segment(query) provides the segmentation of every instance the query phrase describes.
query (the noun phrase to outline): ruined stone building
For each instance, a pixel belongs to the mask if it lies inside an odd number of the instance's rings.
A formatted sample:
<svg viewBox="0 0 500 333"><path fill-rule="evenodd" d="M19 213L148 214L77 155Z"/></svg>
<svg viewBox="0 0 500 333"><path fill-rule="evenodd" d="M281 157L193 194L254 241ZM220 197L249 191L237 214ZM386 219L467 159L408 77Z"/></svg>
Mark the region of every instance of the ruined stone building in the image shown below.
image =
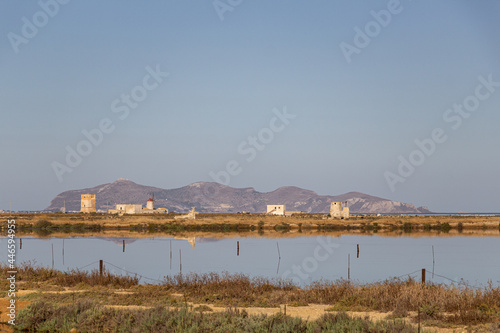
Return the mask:
<svg viewBox="0 0 500 333"><path fill-rule="evenodd" d="M348 219L350 216L349 208L347 206L343 207L342 206L342 202L331 202L330 210L330 214L331 218L346 219Z"/></svg>
<svg viewBox="0 0 500 333"><path fill-rule="evenodd" d="M192 207L192 209L188 214L175 216L174 218L175 220L182 219L189 219L193 220L196 219L196 214L199 214L195 211L195 207Z"/></svg>

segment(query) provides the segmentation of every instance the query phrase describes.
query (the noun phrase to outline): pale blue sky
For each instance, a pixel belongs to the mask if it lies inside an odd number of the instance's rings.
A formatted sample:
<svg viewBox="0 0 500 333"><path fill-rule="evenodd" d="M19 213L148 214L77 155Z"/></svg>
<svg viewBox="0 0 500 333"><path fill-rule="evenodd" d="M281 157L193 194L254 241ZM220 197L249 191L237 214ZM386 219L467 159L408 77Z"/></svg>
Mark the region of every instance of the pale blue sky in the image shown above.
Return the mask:
<svg viewBox="0 0 500 333"><path fill-rule="evenodd" d="M0 2L0 79L1 139L0 208L19 210L44 209L55 195L65 190L97 186L123 177L145 185L174 189L197 181L213 181L209 174L223 169L229 160L238 160L243 170L228 182L232 187L252 187L264 193L289 184L332 195L355 191L425 206L436 212L470 211L477 212L499 211L500 88L494 92L455 130L442 118L446 110L475 92L479 75L500 83L500 1L400 1L399 14L392 14L391 20L348 64L339 45L343 42L354 45L355 27L363 28L374 19L370 12L385 10L392 1L243 1L220 19L211 1L72 1L59 7L58 12L15 52L8 37L10 32L23 37L23 16L33 23L34 16L43 19L39 2ZM66 146L75 147L85 138L81 132L96 128L102 118L109 118L116 128L70 173L64 173L60 182L51 165L54 161L65 164ZM397 175L400 155L406 158L417 148L413 140L429 138L434 128L442 128L448 138L392 191L383 174L388 171ZM148 67L157 67L171 74L122 120L110 108L113 101L142 83ZM270 125L274 108L297 116L250 162L236 150L241 143Z"/></svg>

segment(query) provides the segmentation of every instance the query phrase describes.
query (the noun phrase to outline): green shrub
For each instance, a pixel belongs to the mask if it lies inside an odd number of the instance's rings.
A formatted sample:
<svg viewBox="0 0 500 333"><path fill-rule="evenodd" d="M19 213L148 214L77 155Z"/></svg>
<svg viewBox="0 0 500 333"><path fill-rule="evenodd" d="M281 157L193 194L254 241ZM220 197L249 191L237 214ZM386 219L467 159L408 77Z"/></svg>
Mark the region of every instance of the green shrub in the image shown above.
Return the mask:
<svg viewBox="0 0 500 333"><path fill-rule="evenodd" d="M54 226L50 221L46 220L40 220L35 224L34 228L39 229L48 229Z"/></svg>
<svg viewBox="0 0 500 333"><path fill-rule="evenodd" d="M447 223L444 223L440 224L440 227L441 231L446 233L450 231L452 229L449 223L445 222Z"/></svg>
<svg viewBox="0 0 500 333"><path fill-rule="evenodd" d="M415 328L401 320L373 322L366 318L354 318L342 312L335 314L329 313L324 315L317 320L306 321L299 318L295 318L279 313L271 316L261 315L248 315L247 311L229 308L226 312L214 313L205 313L198 311L193 311L185 307L178 309L168 309L164 307L157 307L145 310L135 310L113 309L105 307L94 301L85 300L69 305L60 305L41 301L35 302L19 312L16 329L21 331L40 332L67 332L74 328L81 332L219 332L344 332L404 332L417 332Z"/></svg>

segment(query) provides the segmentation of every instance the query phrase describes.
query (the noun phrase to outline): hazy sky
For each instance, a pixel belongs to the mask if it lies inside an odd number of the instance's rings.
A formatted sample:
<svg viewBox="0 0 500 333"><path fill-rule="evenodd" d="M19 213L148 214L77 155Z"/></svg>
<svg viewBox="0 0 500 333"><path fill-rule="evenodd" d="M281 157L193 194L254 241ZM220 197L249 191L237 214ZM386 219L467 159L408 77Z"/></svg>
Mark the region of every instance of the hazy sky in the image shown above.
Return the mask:
<svg viewBox="0 0 500 333"><path fill-rule="evenodd" d="M173 189L198 181L214 181L214 177L233 187L252 187L264 193L289 184L332 195L358 191L394 200L428 206L432 211L500 212L500 144L500 1L435 1L266 1L262 0L172 1L2 1L0 5L0 80L1 138L0 209L35 210L46 208L53 197L62 191L100 185L122 177L143 184Z"/></svg>

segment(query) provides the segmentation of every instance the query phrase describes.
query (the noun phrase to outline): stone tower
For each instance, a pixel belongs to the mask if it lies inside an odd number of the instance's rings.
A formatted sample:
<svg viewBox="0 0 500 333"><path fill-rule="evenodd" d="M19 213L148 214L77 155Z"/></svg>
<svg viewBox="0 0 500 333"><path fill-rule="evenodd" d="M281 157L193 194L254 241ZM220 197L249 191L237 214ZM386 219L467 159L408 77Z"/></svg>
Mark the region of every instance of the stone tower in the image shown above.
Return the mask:
<svg viewBox="0 0 500 333"><path fill-rule="evenodd" d="M345 219L349 219L350 217L350 212L349 207L345 206L344 208L343 206L342 213L342 218Z"/></svg>
<svg viewBox="0 0 500 333"><path fill-rule="evenodd" d="M345 219L349 219L350 217L350 211L348 207L347 206L347 201L345 207L342 207L342 202L331 202L330 213L331 218Z"/></svg>
<svg viewBox="0 0 500 333"><path fill-rule="evenodd" d="M330 212L331 218L341 218L342 216L341 211L342 213L342 202L331 202Z"/></svg>
<svg viewBox="0 0 500 333"><path fill-rule="evenodd" d="M149 198L146 204L146 209L151 210L155 209L154 208L154 200L151 198Z"/></svg>
<svg viewBox="0 0 500 333"><path fill-rule="evenodd" d="M95 194L82 194L81 197L81 208L80 212L87 213L94 213L96 212L95 199Z"/></svg>

